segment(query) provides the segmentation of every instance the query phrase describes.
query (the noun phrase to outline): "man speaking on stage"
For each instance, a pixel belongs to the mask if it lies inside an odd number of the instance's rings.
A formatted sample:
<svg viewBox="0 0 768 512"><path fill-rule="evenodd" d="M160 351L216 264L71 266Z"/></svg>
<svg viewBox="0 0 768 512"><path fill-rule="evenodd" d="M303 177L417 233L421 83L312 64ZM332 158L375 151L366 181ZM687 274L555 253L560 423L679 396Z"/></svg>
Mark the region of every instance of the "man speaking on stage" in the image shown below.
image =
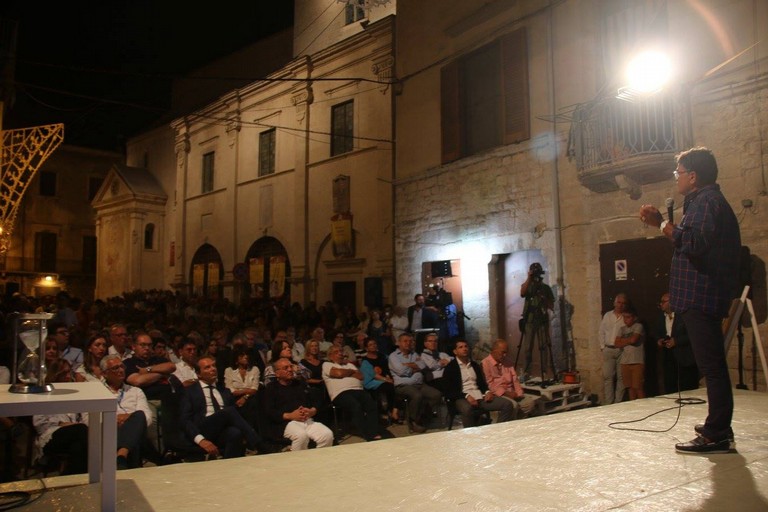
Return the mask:
<svg viewBox="0 0 768 512"><path fill-rule="evenodd" d="M669 292L671 309L682 317L689 335L696 362L706 382L709 410L705 423L695 426L697 437L691 441L674 445L679 452L709 454L734 452L735 444L731 423L733 411L733 396L726 358L721 321L727 316L732 299L737 296L741 241L738 223L733 211L717 185L718 167L713 153L708 148L698 147L683 152L676 156L677 167L674 173L679 193L684 196L683 216L677 226L670 220L663 221L661 213L652 205L643 205L640 210L640 220L649 226L658 227L673 244L674 250L671 263Z"/></svg>

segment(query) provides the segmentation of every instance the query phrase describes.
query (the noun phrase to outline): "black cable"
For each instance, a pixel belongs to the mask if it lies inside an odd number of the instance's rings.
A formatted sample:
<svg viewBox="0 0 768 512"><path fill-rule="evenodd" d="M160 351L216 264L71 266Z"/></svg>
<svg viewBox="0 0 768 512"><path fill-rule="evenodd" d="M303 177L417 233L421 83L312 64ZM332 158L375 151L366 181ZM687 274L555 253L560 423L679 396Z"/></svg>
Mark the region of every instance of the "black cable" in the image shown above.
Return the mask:
<svg viewBox="0 0 768 512"><path fill-rule="evenodd" d="M678 407L671 407L659 410L640 419L608 423L608 427L617 430L642 432L661 433L668 432L674 428L679 421L682 408L687 405L695 405L706 404L706 400L695 398L683 398L681 394L680 383L680 370L679 363L676 359L677 373L677 378L678 398L674 399ZM677 416L674 422L669 428L662 430L658 430L634 428L620 428L615 425L620 425L638 423L646 420L658 414L677 409ZM661 397L668 400L672 400L672 398Z"/></svg>
<svg viewBox="0 0 768 512"><path fill-rule="evenodd" d="M11 491L0 493L0 511L9 510L33 503L45 494L48 488L42 478L38 478L42 487L41 489L30 491ZM39 491L39 494L33 498L31 494ZM12 499L14 501L8 501Z"/></svg>

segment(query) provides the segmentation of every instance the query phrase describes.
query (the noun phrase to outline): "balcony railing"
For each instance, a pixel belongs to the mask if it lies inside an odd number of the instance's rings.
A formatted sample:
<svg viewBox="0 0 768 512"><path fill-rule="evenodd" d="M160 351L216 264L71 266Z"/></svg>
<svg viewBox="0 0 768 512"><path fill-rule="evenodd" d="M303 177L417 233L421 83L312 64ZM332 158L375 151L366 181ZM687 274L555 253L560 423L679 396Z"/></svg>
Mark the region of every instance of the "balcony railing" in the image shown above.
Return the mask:
<svg viewBox="0 0 768 512"><path fill-rule="evenodd" d="M676 123L677 108L672 97L660 95L632 102L611 98L582 105L573 112L571 156L575 157L581 183L596 191L605 192L618 189L615 179L616 174L627 174L629 178L641 184L667 179L673 162L672 157L679 149L678 130L680 123Z"/></svg>

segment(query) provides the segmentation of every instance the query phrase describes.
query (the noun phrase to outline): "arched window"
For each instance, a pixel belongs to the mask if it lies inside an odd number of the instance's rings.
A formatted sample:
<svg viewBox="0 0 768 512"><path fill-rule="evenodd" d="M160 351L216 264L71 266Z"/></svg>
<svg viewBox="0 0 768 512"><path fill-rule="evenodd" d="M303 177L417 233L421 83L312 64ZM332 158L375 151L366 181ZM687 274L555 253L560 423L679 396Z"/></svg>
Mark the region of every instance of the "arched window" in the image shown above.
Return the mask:
<svg viewBox="0 0 768 512"><path fill-rule="evenodd" d="M203 296L215 298L222 297L223 289L221 282L224 272L222 260L218 251L211 244L203 244L198 249L193 257L190 271L191 295Z"/></svg>
<svg viewBox="0 0 768 512"><path fill-rule="evenodd" d="M154 223L149 223L145 226L144 235L144 248L149 250L154 249L155 245L154 241L155 227Z"/></svg>
<svg viewBox="0 0 768 512"><path fill-rule="evenodd" d="M274 299L278 298L290 301L290 289L289 280L291 273L291 268L286 249L278 240L272 237L263 237L253 243L246 254L245 263L249 269L249 280L244 291L247 296L258 299Z"/></svg>

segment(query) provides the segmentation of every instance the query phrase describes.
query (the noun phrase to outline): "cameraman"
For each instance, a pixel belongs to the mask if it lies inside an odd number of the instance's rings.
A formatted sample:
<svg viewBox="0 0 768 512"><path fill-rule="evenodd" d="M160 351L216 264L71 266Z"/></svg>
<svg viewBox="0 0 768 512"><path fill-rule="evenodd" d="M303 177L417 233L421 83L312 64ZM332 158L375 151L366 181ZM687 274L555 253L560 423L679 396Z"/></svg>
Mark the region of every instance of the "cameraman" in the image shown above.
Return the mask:
<svg viewBox="0 0 768 512"><path fill-rule="evenodd" d="M521 286L520 294L525 300L522 319L520 323L523 334L523 342L526 352L526 364L523 374L528 375L532 363L534 342L538 341L539 347L542 357L540 362L541 366L542 381L546 364L545 349L551 350L549 339L549 320L548 311L554 308L554 296L550 287L543 282L544 271L540 263L535 262L530 265L527 279Z"/></svg>

